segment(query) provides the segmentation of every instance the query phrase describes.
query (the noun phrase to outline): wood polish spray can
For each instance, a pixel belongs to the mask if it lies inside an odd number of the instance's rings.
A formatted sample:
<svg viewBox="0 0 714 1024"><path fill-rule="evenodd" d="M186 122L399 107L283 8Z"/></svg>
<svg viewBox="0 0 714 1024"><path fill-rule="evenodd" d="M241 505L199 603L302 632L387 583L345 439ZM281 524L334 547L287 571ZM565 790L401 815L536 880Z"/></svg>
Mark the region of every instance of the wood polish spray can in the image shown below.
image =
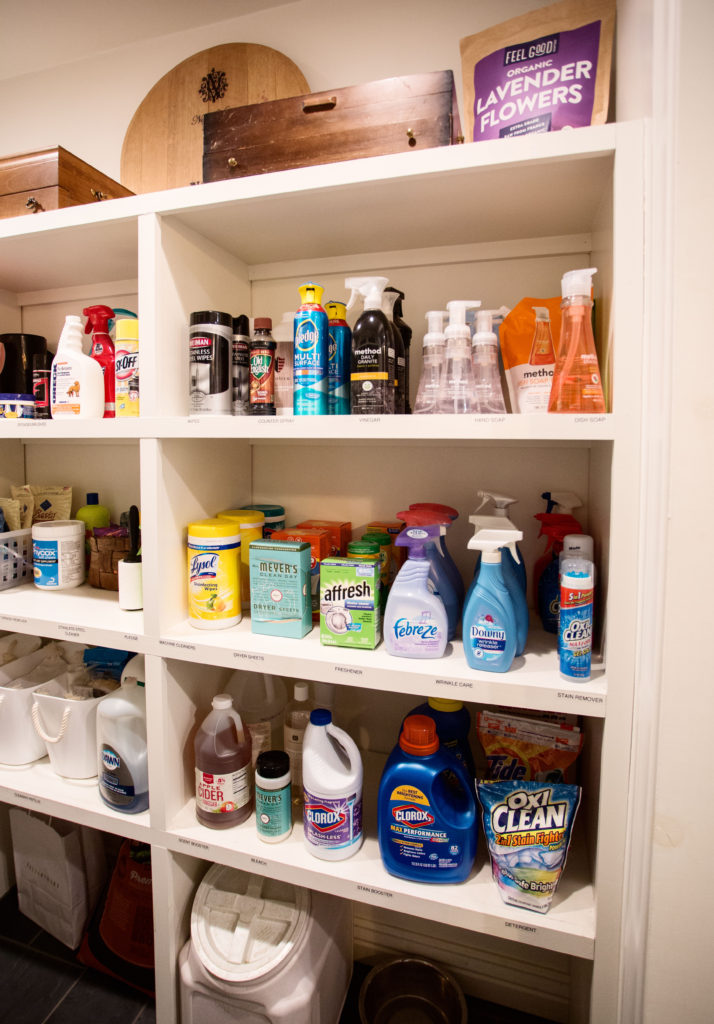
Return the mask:
<svg viewBox="0 0 714 1024"><path fill-rule="evenodd" d="M294 376L293 415L328 415L328 402L329 326L327 313L320 303L324 289L313 282L308 282L299 287L302 302L294 316L294 349L293 356Z"/></svg>

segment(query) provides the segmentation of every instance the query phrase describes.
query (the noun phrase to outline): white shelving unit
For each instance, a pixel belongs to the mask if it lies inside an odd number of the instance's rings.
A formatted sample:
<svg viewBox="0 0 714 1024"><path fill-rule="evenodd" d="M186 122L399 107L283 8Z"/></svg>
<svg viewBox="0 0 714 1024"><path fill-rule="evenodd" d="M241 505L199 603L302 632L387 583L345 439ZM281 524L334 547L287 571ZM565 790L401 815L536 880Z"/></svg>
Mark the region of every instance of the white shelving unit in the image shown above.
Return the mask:
<svg viewBox="0 0 714 1024"><path fill-rule="evenodd" d="M77 500L90 488L115 510L142 498L145 612L120 612L113 595L87 588L50 596L29 585L0 593L0 628L144 652L147 658L151 810L134 818L113 813L99 802L95 786L57 780L46 761L22 770L0 769L0 800L42 810L153 844L157 942L157 1005L160 1024L177 1020L176 954L187 938L191 897L208 861L219 861L323 890L362 904L506 941L513 965L542 951L564 965L560 1016L602 1024L616 1020L614 978L619 965L627 784L634 680L640 409L637 381L642 349L643 125L632 123L354 161L175 190L0 222L0 331L23 329L57 338L64 314L93 301L132 297L140 312L142 415L136 422L61 423L36 421L0 423L0 486L26 482L72 482ZM553 638L532 629L526 655L504 676L469 670L457 640L439 663L391 659L384 651L354 652L323 648L316 631L300 642L253 636L248 619L230 630L204 634L188 625L185 596L185 528L189 522L243 501L282 501L292 522L310 515L351 519L355 528L420 500L441 500L462 511L448 542L465 576L471 572L465 546L477 488L513 492L530 567L538 551L534 521L543 489L574 489L584 500L578 516L597 544L605 654L587 685L565 684L558 676ZM296 305L297 285L309 277L324 283L331 298L344 296L344 276L378 270L406 291L406 316L413 327L412 388L417 384L424 313L453 297L477 295L489 307L556 292L564 270L591 265L600 268L595 280L601 356L613 385L615 410L606 416L204 418L187 416L188 372L185 335L189 312L206 307L278 318ZM376 786L385 752L395 741L399 713L426 695L456 696L471 703L574 712L583 716L582 804L566 874L551 912L542 917L502 905L482 848L473 878L460 887L400 883L381 868L374 825ZM192 804L191 734L233 669L251 669L336 684L336 708L355 725L370 768L366 790L368 840L355 859L323 865L303 850L299 831L277 848L258 843L252 823L218 834L195 823Z"/></svg>

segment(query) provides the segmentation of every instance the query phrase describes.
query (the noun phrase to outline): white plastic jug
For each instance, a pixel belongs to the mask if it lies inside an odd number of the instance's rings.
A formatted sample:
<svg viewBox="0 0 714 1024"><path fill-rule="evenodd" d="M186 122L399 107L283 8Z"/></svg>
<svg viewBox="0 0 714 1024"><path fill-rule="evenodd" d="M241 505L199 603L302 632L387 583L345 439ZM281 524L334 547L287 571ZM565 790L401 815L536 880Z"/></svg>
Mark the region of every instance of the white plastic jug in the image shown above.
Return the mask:
<svg viewBox="0 0 714 1024"><path fill-rule="evenodd" d="M252 764L255 768L258 754L265 750L282 749L283 735L283 717L287 699L287 691L284 683L280 676L240 670L236 670L231 676L226 687L225 692L231 695L242 720L248 727L251 736L252 750Z"/></svg>
<svg viewBox="0 0 714 1024"><path fill-rule="evenodd" d="M213 865L207 872L195 896L191 917L191 938L179 955L182 1024L308 1024L338 1024L352 972L352 919L350 902L222 865Z"/></svg>
<svg viewBox="0 0 714 1024"><path fill-rule="evenodd" d="M125 813L139 813L147 808L149 799L148 782L146 711L146 698L144 682L127 674L125 669L122 685L104 700L100 701L97 708L97 738L99 790L101 797L106 804L116 810Z"/></svg>
<svg viewBox="0 0 714 1024"><path fill-rule="evenodd" d="M347 733L333 724L331 712L323 707L312 711L303 741L304 835L305 845L314 856L326 860L342 860L355 854L363 843L362 818L362 799L363 769L361 755L355 743Z"/></svg>
<svg viewBox="0 0 714 1024"><path fill-rule="evenodd" d="M76 779L91 778L97 776L97 744L96 721L98 704L109 695L110 690L102 679L101 687L93 685L87 672L68 672L35 689L31 713L32 721L37 733L45 742L51 766L59 776Z"/></svg>

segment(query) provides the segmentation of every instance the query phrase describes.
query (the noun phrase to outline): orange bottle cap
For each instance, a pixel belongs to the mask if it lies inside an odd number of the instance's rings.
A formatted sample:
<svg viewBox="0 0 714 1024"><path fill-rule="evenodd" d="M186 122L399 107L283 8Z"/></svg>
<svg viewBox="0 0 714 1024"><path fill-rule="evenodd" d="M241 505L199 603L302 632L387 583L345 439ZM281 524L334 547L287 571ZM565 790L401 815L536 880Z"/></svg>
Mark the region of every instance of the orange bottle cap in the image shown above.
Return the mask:
<svg viewBox="0 0 714 1024"><path fill-rule="evenodd" d="M417 756L425 756L435 753L439 748L439 742L436 732L436 726L433 719L424 715L410 715L405 719L399 741L400 747L407 753Z"/></svg>

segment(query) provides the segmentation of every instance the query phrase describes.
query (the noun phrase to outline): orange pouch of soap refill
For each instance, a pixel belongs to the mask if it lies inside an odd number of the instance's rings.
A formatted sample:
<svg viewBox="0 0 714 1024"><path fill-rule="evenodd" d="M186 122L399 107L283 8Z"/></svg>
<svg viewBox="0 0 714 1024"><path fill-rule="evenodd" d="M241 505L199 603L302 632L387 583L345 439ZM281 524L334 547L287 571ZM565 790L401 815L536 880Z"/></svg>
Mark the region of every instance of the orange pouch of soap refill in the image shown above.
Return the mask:
<svg viewBox="0 0 714 1024"><path fill-rule="evenodd" d="M273 532L271 539L276 540L309 542L311 549L311 561L310 572L312 617L314 621L319 621L320 615L320 590L319 581L320 565L323 560L329 557L332 545L330 534L327 530L293 527Z"/></svg>
<svg viewBox="0 0 714 1024"><path fill-rule="evenodd" d="M605 123L608 115L616 0L565 0L559 3L537 9L460 40L463 83L465 135L468 142L499 139Z"/></svg>
<svg viewBox="0 0 714 1024"><path fill-rule="evenodd" d="M499 339L504 370L508 388L508 394L511 413L525 412L519 400L520 391L529 373L549 373L551 381L555 363L547 367L535 365L531 367L529 362L534 338L536 320L535 307L547 308L550 316L550 327L555 354L557 358L561 326L561 297L547 299L526 297L520 300L504 319L499 328Z"/></svg>

